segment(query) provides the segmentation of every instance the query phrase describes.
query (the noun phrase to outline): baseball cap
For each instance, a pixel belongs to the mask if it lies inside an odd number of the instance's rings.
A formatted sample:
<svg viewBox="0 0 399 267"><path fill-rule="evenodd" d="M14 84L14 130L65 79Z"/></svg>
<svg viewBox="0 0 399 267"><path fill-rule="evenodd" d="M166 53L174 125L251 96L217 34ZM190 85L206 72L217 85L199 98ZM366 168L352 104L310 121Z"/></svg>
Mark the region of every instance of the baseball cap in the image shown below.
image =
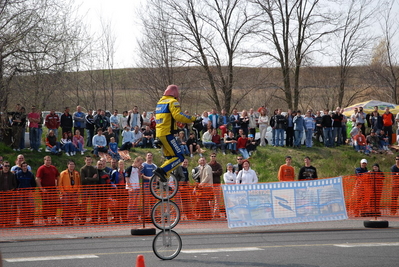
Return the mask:
<svg viewBox="0 0 399 267"><path fill-rule="evenodd" d="M252 137L253 139L254 135L253 134L249 134L248 137Z"/></svg>
<svg viewBox="0 0 399 267"><path fill-rule="evenodd" d="M368 163L366 159L363 159L359 162L362 163L366 163L367 164Z"/></svg>

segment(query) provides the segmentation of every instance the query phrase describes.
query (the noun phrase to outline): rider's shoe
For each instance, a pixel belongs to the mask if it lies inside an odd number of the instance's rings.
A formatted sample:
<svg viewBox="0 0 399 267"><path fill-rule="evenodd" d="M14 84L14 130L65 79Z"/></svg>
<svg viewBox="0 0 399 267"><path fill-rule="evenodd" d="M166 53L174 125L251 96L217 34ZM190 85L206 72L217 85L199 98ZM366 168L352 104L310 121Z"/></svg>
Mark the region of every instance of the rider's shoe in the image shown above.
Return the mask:
<svg viewBox="0 0 399 267"><path fill-rule="evenodd" d="M166 176L166 172L161 168L158 167L154 172L154 174L158 176L160 178L161 182L166 182L167 180Z"/></svg>

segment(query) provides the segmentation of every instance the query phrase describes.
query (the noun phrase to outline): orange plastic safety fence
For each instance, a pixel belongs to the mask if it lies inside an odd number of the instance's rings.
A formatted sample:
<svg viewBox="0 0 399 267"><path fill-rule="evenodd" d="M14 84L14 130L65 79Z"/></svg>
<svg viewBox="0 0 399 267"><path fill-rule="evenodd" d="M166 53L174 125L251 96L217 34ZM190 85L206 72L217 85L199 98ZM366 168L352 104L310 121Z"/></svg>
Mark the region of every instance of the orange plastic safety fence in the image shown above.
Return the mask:
<svg viewBox="0 0 399 267"><path fill-rule="evenodd" d="M0 192L0 227L4 228L15 227L48 226L62 226L97 225L109 226L117 224L134 224L151 223L151 209L157 201L151 194L148 186L141 187L137 184L131 184L127 186L102 185L74 186L72 190L60 192L57 187L46 187L41 190L37 188L5 192ZM196 220L201 221L220 217L224 212L221 186L194 187L188 184L181 184L177 193L172 200L179 206L182 222Z"/></svg>
<svg viewBox="0 0 399 267"><path fill-rule="evenodd" d="M151 224L151 211L154 204L158 201L151 194L148 186L134 184L129 186L95 185L75 187L75 190L62 193L55 187L48 187L42 190L37 189L5 192L0 192L0 228L8 228L42 226L51 227L80 227L84 225L86 230L102 227ZM398 216L399 176L394 176L390 173L376 173L371 172L356 176L343 176L343 187L347 210L349 217ZM177 204L180 210L181 218L179 226L194 228L199 227L198 223L208 221L225 223L226 219L221 185L195 186L185 183L179 185L179 190L172 200Z"/></svg>
<svg viewBox="0 0 399 267"><path fill-rule="evenodd" d="M359 217L382 216L396 216L398 208L399 186L399 176L392 175L392 173L372 172L368 172L362 174L350 176L345 176L343 180L344 194L346 203L347 211L349 217Z"/></svg>

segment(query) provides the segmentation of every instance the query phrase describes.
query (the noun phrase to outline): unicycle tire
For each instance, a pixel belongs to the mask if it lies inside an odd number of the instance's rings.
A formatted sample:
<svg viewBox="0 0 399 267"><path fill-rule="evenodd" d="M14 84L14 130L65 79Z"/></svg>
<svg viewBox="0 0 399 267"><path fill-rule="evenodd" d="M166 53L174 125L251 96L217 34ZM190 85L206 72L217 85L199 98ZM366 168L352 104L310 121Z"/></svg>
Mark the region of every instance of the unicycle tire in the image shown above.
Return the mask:
<svg viewBox="0 0 399 267"><path fill-rule="evenodd" d="M163 260L171 260L178 256L181 250L182 246L182 242L181 238L175 231L171 230L166 230L159 232L155 237L152 244L153 251L155 255L159 258Z"/></svg>
<svg viewBox="0 0 399 267"><path fill-rule="evenodd" d="M172 229L179 223L180 219L180 210L177 204L172 201L168 200L170 201L160 201L154 205L151 211L151 219L155 227L156 227L161 230L165 229L168 230Z"/></svg>
<svg viewBox="0 0 399 267"><path fill-rule="evenodd" d="M149 185L151 194L156 198L160 200L166 200L174 197L176 194L178 190L178 182L173 174L171 174L166 182L161 182L160 177L155 174L154 174L151 179Z"/></svg>

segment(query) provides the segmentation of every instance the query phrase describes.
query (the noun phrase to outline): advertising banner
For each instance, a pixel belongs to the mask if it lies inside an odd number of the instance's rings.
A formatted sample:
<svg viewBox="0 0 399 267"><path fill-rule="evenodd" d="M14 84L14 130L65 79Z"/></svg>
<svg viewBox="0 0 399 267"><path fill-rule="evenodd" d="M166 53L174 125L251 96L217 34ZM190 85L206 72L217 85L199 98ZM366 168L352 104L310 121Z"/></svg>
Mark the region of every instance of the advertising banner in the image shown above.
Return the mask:
<svg viewBox="0 0 399 267"><path fill-rule="evenodd" d="M347 215L342 186L342 177L325 179L304 181L252 184L244 185L223 185L223 190L225 205L229 228L269 225L310 222L340 220L347 219Z"/></svg>

